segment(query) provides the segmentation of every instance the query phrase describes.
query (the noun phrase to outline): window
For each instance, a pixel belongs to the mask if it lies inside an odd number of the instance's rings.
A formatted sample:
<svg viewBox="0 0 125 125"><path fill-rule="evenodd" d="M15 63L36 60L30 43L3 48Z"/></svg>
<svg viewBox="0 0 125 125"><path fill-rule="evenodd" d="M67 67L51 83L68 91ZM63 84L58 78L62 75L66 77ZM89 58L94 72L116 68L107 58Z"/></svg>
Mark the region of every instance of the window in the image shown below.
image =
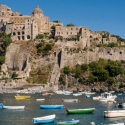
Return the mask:
<svg viewBox="0 0 125 125"><path fill-rule="evenodd" d="M72 32L71 33L72 35Z"/></svg>
<svg viewBox="0 0 125 125"><path fill-rule="evenodd" d="M20 32L18 32L18 35L20 35Z"/></svg>
<svg viewBox="0 0 125 125"><path fill-rule="evenodd" d="M30 39L30 35L27 35L27 39Z"/></svg>
<svg viewBox="0 0 125 125"><path fill-rule="evenodd" d="M13 36L17 35L15 34L17 33L13 32Z"/></svg>
<svg viewBox="0 0 125 125"><path fill-rule="evenodd" d="M67 33L68 35L68 32Z"/></svg>

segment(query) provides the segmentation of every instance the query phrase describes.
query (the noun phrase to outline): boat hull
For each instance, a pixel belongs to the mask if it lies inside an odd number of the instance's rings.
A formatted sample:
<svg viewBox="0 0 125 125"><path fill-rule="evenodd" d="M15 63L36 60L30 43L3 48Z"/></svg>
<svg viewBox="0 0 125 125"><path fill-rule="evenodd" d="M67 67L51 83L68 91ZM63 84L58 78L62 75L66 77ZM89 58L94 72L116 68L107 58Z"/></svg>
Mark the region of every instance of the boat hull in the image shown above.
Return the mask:
<svg viewBox="0 0 125 125"><path fill-rule="evenodd" d="M0 109L2 109L4 105L1 103L0 104Z"/></svg>
<svg viewBox="0 0 125 125"><path fill-rule="evenodd" d="M67 110L69 109L66 110L68 114L90 114L94 112L95 108L91 108L89 109L77 109Z"/></svg>
<svg viewBox="0 0 125 125"><path fill-rule="evenodd" d="M54 122L54 120L56 116L54 115L51 115L47 116L35 118L32 119L34 120L32 120L34 124L47 123Z"/></svg>
<svg viewBox="0 0 125 125"><path fill-rule="evenodd" d="M3 106L4 109L24 109L26 107L24 106Z"/></svg>
<svg viewBox="0 0 125 125"><path fill-rule="evenodd" d="M18 100L22 100L29 99L31 97L29 96L15 96L15 99Z"/></svg>
<svg viewBox="0 0 125 125"><path fill-rule="evenodd" d="M113 111L104 111L104 117L107 118L120 117L124 117L125 115L125 110L117 110Z"/></svg>
<svg viewBox="0 0 125 125"><path fill-rule="evenodd" d="M78 99L62 99L63 102L78 102Z"/></svg>
<svg viewBox="0 0 125 125"><path fill-rule="evenodd" d="M47 123L54 122L54 118L46 120L41 120L33 119L33 123L36 124L43 123Z"/></svg>
<svg viewBox="0 0 125 125"><path fill-rule="evenodd" d="M62 105L40 105L40 108L43 109L63 109L64 106Z"/></svg>
<svg viewBox="0 0 125 125"><path fill-rule="evenodd" d="M66 121L62 122L57 122L57 125L78 125L79 121L80 120L74 120L70 121Z"/></svg>

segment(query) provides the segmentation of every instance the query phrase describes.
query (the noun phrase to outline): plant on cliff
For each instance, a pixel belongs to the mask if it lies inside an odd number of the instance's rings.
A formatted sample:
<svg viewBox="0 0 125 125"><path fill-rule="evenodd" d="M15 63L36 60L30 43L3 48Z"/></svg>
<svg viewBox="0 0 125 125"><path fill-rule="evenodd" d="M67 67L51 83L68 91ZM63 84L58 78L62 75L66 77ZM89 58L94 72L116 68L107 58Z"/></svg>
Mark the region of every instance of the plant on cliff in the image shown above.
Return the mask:
<svg viewBox="0 0 125 125"><path fill-rule="evenodd" d="M69 66L65 67L63 69L64 74L69 74L71 71Z"/></svg>
<svg viewBox="0 0 125 125"><path fill-rule="evenodd" d="M19 75L15 72L13 72L11 78L13 78L13 79L17 77Z"/></svg>
<svg viewBox="0 0 125 125"><path fill-rule="evenodd" d="M2 32L0 34L0 65L2 65L5 61L5 55L7 47L12 43L11 34L9 34L7 35L6 33Z"/></svg>

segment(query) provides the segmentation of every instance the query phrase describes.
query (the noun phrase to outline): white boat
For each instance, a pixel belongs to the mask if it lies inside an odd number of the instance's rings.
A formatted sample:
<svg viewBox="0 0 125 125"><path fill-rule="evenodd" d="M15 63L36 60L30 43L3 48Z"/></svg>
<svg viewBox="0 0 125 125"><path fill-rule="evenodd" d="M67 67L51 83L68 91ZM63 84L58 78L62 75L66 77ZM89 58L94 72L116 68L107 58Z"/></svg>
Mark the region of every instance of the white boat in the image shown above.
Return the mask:
<svg viewBox="0 0 125 125"><path fill-rule="evenodd" d="M115 124L103 124L106 125L124 125L124 123L117 123Z"/></svg>
<svg viewBox="0 0 125 125"><path fill-rule="evenodd" d="M53 115L52 115L41 117L33 118L33 123L35 124L44 123L48 123L53 122L56 116L55 114Z"/></svg>
<svg viewBox="0 0 125 125"><path fill-rule="evenodd" d="M26 107L24 106L3 106L3 109L24 109Z"/></svg>
<svg viewBox="0 0 125 125"><path fill-rule="evenodd" d="M81 96L83 94L81 93L75 93L71 95L75 96Z"/></svg>
<svg viewBox="0 0 125 125"><path fill-rule="evenodd" d="M84 93L87 95L91 95L96 93L95 92L91 92L89 91Z"/></svg>
<svg viewBox="0 0 125 125"><path fill-rule="evenodd" d="M78 102L78 99L62 99L63 102Z"/></svg>
<svg viewBox="0 0 125 125"><path fill-rule="evenodd" d="M69 95L73 92L67 91L63 91L63 94L65 95Z"/></svg>
<svg viewBox="0 0 125 125"><path fill-rule="evenodd" d="M108 118L119 117L124 117L125 115L125 110L114 110L110 111L104 111L104 117Z"/></svg>
<svg viewBox="0 0 125 125"><path fill-rule="evenodd" d="M46 99L36 99L36 101L44 101Z"/></svg>
<svg viewBox="0 0 125 125"><path fill-rule="evenodd" d="M63 94L63 91L55 91L56 94Z"/></svg>
<svg viewBox="0 0 125 125"><path fill-rule="evenodd" d="M110 101L114 101L117 96L115 95L110 94L112 93L104 92L106 93L102 93L100 99L99 97L99 101L107 101L105 102Z"/></svg>
<svg viewBox="0 0 125 125"><path fill-rule="evenodd" d="M93 97L93 100L98 100L102 97L100 96L95 96L97 97Z"/></svg>
<svg viewBox="0 0 125 125"><path fill-rule="evenodd" d="M114 93L116 91L109 91L109 93Z"/></svg>

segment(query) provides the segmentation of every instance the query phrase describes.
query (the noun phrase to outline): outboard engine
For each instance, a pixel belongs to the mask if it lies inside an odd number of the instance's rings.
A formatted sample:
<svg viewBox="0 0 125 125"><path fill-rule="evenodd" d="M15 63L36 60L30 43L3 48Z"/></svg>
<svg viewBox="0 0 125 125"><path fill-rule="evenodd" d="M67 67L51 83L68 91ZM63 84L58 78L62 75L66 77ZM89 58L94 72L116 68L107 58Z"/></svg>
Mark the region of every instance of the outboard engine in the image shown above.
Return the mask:
<svg viewBox="0 0 125 125"><path fill-rule="evenodd" d="M118 108L123 108L123 103L119 103L118 106Z"/></svg>

